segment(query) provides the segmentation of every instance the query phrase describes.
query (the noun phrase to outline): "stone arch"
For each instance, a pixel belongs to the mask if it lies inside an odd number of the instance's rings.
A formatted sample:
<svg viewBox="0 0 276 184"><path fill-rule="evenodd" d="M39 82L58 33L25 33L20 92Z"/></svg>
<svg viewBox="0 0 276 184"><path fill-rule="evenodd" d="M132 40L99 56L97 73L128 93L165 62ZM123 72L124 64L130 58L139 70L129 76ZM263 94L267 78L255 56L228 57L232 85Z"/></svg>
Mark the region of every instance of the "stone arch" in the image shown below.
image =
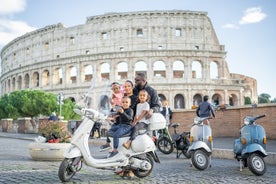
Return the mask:
<svg viewBox="0 0 276 184"><path fill-rule="evenodd" d="M229 100L228 104L232 106L237 105L238 105L238 96L236 94L232 94L229 96Z"/></svg>
<svg viewBox="0 0 276 184"><path fill-rule="evenodd" d="M83 67L84 71L84 80L85 82L89 82L92 81L93 77L93 66L91 65L87 65Z"/></svg>
<svg viewBox="0 0 276 184"><path fill-rule="evenodd" d="M56 85L62 84L63 78L62 74L63 72L62 68L56 68L55 70L54 68L53 77L53 84Z"/></svg>
<svg viewBox="0 0 276 184"><path fill-rule="evenodd" d="M30 77L28 73L26 75L25 73L24 80L24 88L28 89L30 86Z"/></svg>
<svg viewBox="0 0 276 184"><path fill-rule="evenodd" d="M200 61L192 61L192 78L197 79L202 78L202 65Z"/></svg>
<svg viewBox="0 0 276 184"><path fill-rule="evenodd" d="M37 87L39 87L39 73L38 72L34 72L32 76L32 86Z"/></svg>
<svg viewBox="0 0 276 184"><path fill-rule="evenodd" d="M42 86L48 86L50 83L50 74L49 70L44 70L42 73Z"/></svg>
<svg viewBox="0 0 276 184"><path fill-rule="evenodd" d="M101 95L100 100L100 105L99 103L100 110L105 110L103 111L108 110L110 109L109 97L106 95Z"/></svg>
<svg viewBox="0 0 276 184"><path fill-rule="evenodd" d="M16 79L14 76L12 79L12 91L16 90L15 89Z"/></svg>
<svg viewBox="0 0 276 184"><path fill-rule="evenodd" d="M219 78L218 75L218 65L216 61L211 61L210 66L210 78L213 79L218 79Z"/></svg>
<svg viewBox="0 0 276 184"><path fill-rule="evenodd" d="M184 76L184 63L182 61L178 60L177 60L173 62L173 78L183 78Z"/></svg>
<svg viewBox="0 0 276 184"><path fill-rule="evenodd" d="M155 78L156 77L164 77L165 79L166 75L166 66L164 62L159 60L160 61L155 61L153 65L153 70Z"/></svg>
<svg viewBox="0 0 276 184"><path fill-rule="evenodd" d="M101 74L101 78L104 78L109 80L110 78L110 64L106 62L105 62L101 64L100 67Z"/></svg>
<svg viewBox="0 0 276 184"><path fill-rule="evenodd" d="M17 87L19 90L22 89L22 76L20 76L22 75L18 76L17 83Z"/></svg>
<svg viewBox="0 0 276 184"><path fill-rule="evenodd" d="M139 73L140 72L145 73L147 76L147 66L146 62L142 61L139 61L135 63L134 68L135 74Z"/></svg>
<svg viewBox="0 0 276 184"><path fill-rule="evenodd" d="M185 107L185 103L184 96L181 94L176 94L174 98L174 108L177 109L184 109Z"/></svg>
<svg viewBox="0 0 276 184"><path fill-rule="evenodd" d="M128 63L123 61L121 62L119 62L117 66L118 67L117 70L118 74L117 72L118 80L127 79L128 77Z"/></svg>
<svg viewBox="0 0 276 184"><path fill-rule="evenodd" d="M222 104L223 100L222 102L222 96L220 94L216 93L212 96L211 101L212 99L212 104L213 102L215 106Z"/></svg>
<svg viewBox="0 0 276 184"><path fill-rule="evenodd" d="M160 101L162 101L167 100L166 96L164 94L160 93L161 94L158 94Z"/></svg>
<svg viewBox="0 0 276 184"><path fill-rule="evenodd" d="M197 93L197 95L196 93L193 97L193 105L198 106L202 101L202 95Z"/></svg>
<svg viewBox="0 0 276 184"><path fill-rule="evenodd" d="M67 70L67 76L69 77L67 81L67 83L72 84L76 83L77 81L77 70L75 66L70 66Z"/></svg>

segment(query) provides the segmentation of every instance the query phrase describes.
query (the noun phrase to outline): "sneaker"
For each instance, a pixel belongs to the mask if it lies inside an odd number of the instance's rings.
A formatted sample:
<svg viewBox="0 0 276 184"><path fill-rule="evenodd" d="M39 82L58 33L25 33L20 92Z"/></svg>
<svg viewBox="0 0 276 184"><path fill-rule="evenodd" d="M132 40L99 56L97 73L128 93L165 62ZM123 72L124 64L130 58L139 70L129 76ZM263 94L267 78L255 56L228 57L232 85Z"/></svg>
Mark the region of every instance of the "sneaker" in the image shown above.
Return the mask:
<svg viewBox="0 0 276 184"><path fill-rule="evenodd" d="M101 152L111 149L111 146L109 144L105 144L105 145L100 146L100 152Z"/></svg>
<svg viewBox="0 0 276 184"><path fill-rule="evenodd" d="M114 156L118 154L118 152L116 152L112 151L109 155L108 158L114 157Z"/></svg>

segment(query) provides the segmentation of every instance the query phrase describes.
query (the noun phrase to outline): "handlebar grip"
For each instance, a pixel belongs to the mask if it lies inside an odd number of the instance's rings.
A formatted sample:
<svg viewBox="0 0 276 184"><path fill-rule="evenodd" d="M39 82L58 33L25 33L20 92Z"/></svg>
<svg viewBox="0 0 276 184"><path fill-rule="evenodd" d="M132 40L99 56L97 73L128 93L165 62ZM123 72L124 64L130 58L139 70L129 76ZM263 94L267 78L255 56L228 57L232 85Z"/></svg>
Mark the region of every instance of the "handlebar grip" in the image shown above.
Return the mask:
<svg viewBox="0 0 276 184"><path fill-rule="evenodd" d="M255 120L262 118L266 116L266 114L264 114L262 115L257 116L256 115Z"/></svg>

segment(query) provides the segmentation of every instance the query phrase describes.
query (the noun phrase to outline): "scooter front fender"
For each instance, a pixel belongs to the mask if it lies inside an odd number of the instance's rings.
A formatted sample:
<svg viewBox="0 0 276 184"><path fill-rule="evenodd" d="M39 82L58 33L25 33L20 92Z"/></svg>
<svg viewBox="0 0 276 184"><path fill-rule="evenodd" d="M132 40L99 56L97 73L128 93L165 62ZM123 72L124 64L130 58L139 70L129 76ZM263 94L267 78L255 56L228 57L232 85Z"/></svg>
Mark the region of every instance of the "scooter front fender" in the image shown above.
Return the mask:
<svg viewBox="0 0 276 184"><path fill-rule="evenodd" d="M260 145L256 143L252 143L254 144L250 144L243 149L241 154L242 156L243 158L243 156L248 154L250 153L257 152L261 152L264 158L265 157L268 155L265 149Z"/></svg>
<svg viewBox="0 0 276 184"><path fill-rule="evenodd" d="M193 142L190 146L189 145L188 152L193 151L199 149L203 149L207 151L209 153L211 153L212 152L208 145L204 142L200 141L195 141L197 142Z"/></svg>
<svg viewBox="0 0 276 184"><path fill-rule="evenodd" d="M66 158L74 158L82 156L81 151L75 146L71 145L68 149L68 150L65 151L64 156Z"/></svg>

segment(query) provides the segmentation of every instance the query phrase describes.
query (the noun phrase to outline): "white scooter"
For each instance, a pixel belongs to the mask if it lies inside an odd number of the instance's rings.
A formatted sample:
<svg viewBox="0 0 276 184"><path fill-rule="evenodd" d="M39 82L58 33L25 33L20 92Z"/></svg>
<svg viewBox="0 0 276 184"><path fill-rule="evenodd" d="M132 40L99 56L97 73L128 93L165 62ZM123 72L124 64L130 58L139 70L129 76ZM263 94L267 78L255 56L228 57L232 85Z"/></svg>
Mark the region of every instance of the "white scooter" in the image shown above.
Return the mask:
<svg viewBox="0 0 276 184"><path fill-rule="evenodd" d="M213 146L212 136L212 132L209 123L209 117L199 118L201 117L196 117L192 126L190 133L190 140L191 144L188 149L188 153L190 153L191 157L192 165L199 170L205 170L208 166L211 167L211 157Z"/></svg>
<svg viewBox="0 0 276 184"><path fill-rule="evenodd" d="M132 142L130 149L126 149L121 145L130 138L129 136L120 138L119 141L120 143L118 149L119 153L113 157L109 158L103 158L99 159L95 158L91 155L88 143L90 132L95 122L106 122L107 116L93 109L84 108L80 110L75 110L76 113L81 114L83 118L82 122L78 128L75 132L71 140L71 145L68 151L66 151L64 155L64 159L60 165L58 173L59 178L63 182L68 182L82 167L82 163L84 163L88 166L101 169L113 169L120 168L126 171L133 171L134 175L140 178L146 177L151 174L154 165L154 161L160 163L159 159L155 151L156 147L152 139L149 135L145 133L136 137ZM161 113L154 113L150 120L150 130L163 129L166 125L166 121Z"/></svg>

